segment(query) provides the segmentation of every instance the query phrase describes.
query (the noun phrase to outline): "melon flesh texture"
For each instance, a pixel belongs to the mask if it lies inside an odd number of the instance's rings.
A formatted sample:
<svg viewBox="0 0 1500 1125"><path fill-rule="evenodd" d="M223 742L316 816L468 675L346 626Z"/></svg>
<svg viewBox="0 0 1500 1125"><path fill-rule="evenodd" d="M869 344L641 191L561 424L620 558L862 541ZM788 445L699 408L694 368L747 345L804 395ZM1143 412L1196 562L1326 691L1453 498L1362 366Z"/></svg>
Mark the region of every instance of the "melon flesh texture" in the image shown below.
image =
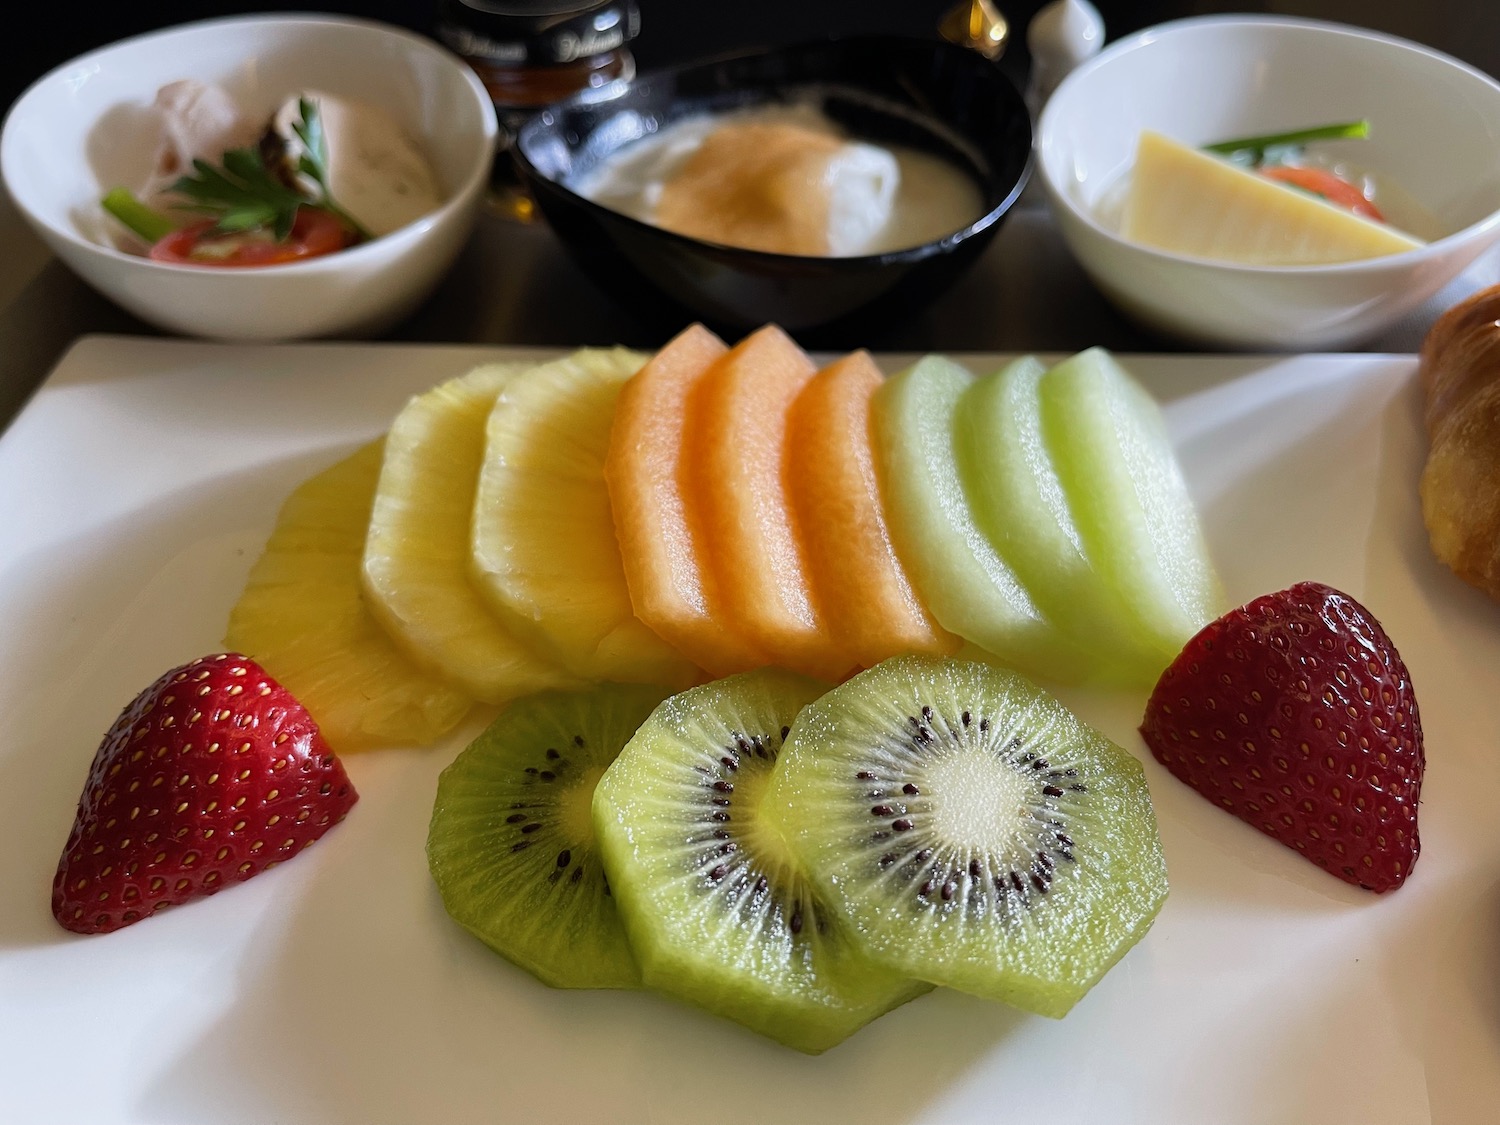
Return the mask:
<svg viewBox="0 0 1500 1125"><path fill-rule="evenodd" d="M698 324L680 333L624 385L617 400L604 471L626 581L635 614L645 625L695 664L719 676L768 663L749 641L728 628L714 584L714 573L704 566L705 550L695 482L684 464L683 450L689 397L696 384L728 349L719 338Z"/></svg>
<svg viewBox="0 0 1500 1125"><path fill-rule="evenodd" d="M818 369L782 329L770 324L747 337L709 369L689 403L686 456L692 469L702 511L707 565L712 566L724 609L737 632L744 634L777 665L821 680L839 680L855 669L854 653L834 643L807 579L806 553L787 493L787 415L794 399Z"/></svg>
<svg viewBox="0 0 1500 1125"><path fill-rule="evenodd" d="M918 592L942 627L1020 670L1069 682L1096 678L1097 663L1044 616L1013 571L977 526L960 481L954 442L954 414L959 399L975 378L969 371L939 356L930 356L888 380L874 395L876 458L893 542Z"/></svg>
<svg viewBox="0 0 1500 1125"><path fill-rule="evenodd" d="M905 652L952 653L962 642L937 624L915 591L893 546L882 506L872 447L871 399L884 377L868 353L860 350L819 371L795 398L788 417L786 484L796 520L803 533L810 579L831 631L862 666L869 667L890 656Z"/></svg>
<svg viewBox="0 0 1500 1125"><path fill-rule="evenodd" d="M1160 671L1148 645L1142 646L1129 607L1091 563L1044 437L1039 389L1047 367L1030 355L976 381L960 398L956 412L955 433L960 472L972 512L985 536L1013 568L1041 610L1105 664L1112 665L1111 676L1125 682L1153 685Z"/></svg>
<svg viewBox="0 0 1500 1125"><path fill-rule="evenodd" d="M1224 598L1189 494L1156 402L1107 351L1094 347L1050 369L1038 384L1043 432L1080 535L1083 549L1099 574L1127 608L1140 646L1150 654L1150 670L1159 675L1192 636L1224 610Z"/></svg>

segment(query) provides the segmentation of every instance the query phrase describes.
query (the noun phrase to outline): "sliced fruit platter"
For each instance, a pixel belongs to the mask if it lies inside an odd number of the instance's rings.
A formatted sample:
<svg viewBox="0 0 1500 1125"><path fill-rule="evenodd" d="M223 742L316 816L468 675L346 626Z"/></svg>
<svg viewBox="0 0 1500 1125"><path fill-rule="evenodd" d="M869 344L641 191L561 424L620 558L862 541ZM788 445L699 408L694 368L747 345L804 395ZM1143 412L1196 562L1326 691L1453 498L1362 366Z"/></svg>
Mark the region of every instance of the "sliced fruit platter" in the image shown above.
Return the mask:
<svg viewBox="0 0 1500 1125"><path fill-rule="evenodd" d="M101 1002L130 1028L181 1021L87 1109L91 1120L399 1118L577 1120L702 1119L703 1102L681 1071L704 1048L727 1056L709 1090L719 1119L763 1120L771 1092L790 1118L985 1119L999 1087L1021 1112L1151 1119L1184 1097L1215 1120L1337 1109L1371 1121L1407 1120L1489 1043L1465 989L1483 966L1470 856L1500 854L1482 809L1498 787L1460 744L1495 722L1495 624L1404 542L1421 537L1414 506L1376 486L1418 460L1406 360L920 357L808 356L772 326L736 342L693 329L652 355L600 348L564 356L382 348L243 349L101 340L84 343L0 445L0 482L19 481L18 464L83 449L84 469L0 495L10 587L0 602L16 674L5 695L10 856L12 949L0 958L0 992L42 1046L13 1052L36 1072ZM151 753L162 749L199 803L171 825L198 840L229 777L200 752L209 744L238 751L254 776L223 795L265 811L229 819L177 880L120 883L120 868L159 862L119 835L155 779ZM52 891L57 920L119 935L69 939L43 909L89 751L129 697L173 665L105 739ZM1339 733L1387 755L1367 809L1345 801ZM1440 999L1453 1012L1421 1074L1402 1068L1404 1029ZM1283 667L1303 676L1312 711L1234 712ZM1282 1042L1279 1067L1322 1076L1317 1094L1278 1095L1244 1044ZM1414 989L1397 965L1439 931L1454 955ZM1090 1051L1083 1084L1034 1082L1058 1049ZM202 742L173 733L201 721L269 734ZM1358 712L1320 742L1325 692ZM6 1062L4 1088L22 1105L37 1081ZM111 422L171 416L146 444ZM188 682L215 702L203 720L178 709ZM47 981L48 1010L27 1006L22 978ZM1286 1056L1288 1006L1312 1048ZM1457 674L1444 652L1491 655ZM1473 779L1435 803L1459 762ZM1218 1079L1181 1079L1185 1056ZM275 1091L252 1072L277 1060Z"/></svg>
<svg viewBox="0 0 1500 1125"><path fill-rule="evenodd" d="M966 644L1020 670L1057 679L1149 685L1193 633L1216 615L1223 597L1155 403L1108 353L1096 349L1047 370L1030 356L983 380L944 357L928 357L887 381L865 352L819 367L778 328L769 325L732 348L695 325L654 355L589 348L546 364L485 364L410 400L386 436L309 480L293 493L229 620L227 644L260 660L308 705L337 750L436 740L462 718L465 698L499 705L534 691L608 680L683 687L706 677L777 666L831 683L904 652L952 653Z"/></svg>

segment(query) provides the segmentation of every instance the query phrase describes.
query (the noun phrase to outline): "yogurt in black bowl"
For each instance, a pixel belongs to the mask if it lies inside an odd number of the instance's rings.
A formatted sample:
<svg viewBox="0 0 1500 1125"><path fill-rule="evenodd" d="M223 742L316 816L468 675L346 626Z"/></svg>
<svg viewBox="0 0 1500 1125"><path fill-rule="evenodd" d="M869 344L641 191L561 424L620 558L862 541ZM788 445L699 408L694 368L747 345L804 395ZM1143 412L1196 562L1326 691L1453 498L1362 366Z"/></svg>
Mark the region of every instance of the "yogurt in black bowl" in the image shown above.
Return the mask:
<svg viewBox="0 0 1500 1125"><path fill-rule="evenodd" d="M903 316L935 298L978 256L1025 185L1031 162L1031 122L1023 100L1009 80L980 55L942 42L869 36L767 50L646 74L582 93L539 112L520 131L515 151L521 172L542 213L587 274L634 313L666 327L693 317L730 334L773 321L794 332L845 321ZM923 192L942 194L950 221L910 222L900 208L923 203ZM778 146L763 186L737 159L755 145ZM728 125L716 148L732 160L720 175L705 167L715 127ZM792 148L782 125L805 127L812 139L801 149ZM636 192L610 190L632 164ZM717 181L735 196L719 208L708 189ZM923 241L902 245L900 231L920 230ZM778 250L727 244L733 240L782 247ZM776 211L767 236L764 211ZM816 134L840 138L842 145L823 142Z"/></svg>

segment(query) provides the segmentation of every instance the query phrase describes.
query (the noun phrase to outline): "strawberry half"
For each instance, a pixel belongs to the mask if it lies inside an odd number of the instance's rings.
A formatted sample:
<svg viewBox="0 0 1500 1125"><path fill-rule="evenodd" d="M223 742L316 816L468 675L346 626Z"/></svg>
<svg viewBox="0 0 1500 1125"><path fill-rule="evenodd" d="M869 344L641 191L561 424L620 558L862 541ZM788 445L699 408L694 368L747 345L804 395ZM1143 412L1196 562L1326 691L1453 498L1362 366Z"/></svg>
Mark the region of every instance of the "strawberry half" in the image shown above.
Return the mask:
<svg viewBox="0 0 1500 1125"><path fill-rule="evenodd" d="M1407 668L1377 620L1352 597L1311 581L1258 599L1216 620L1196 635L1162 676L1146 708L1141 733L1157 759L1197 792L1344 880L1379 893L1398 887L1412 870L1420 850L1416 815L1425 762L1418 708Z"/></svg>
<svg viewBox="0 0 1500 1125"><path fill-rule="evenodd" d="M237 653L208 656L165 673L119 715L98 748L53 885L53 914L66 929L81 933L110 932L166 907L216 892L229 883L243 881L302 851L346 815L358 796L306 709L255 662Z"/></svg>

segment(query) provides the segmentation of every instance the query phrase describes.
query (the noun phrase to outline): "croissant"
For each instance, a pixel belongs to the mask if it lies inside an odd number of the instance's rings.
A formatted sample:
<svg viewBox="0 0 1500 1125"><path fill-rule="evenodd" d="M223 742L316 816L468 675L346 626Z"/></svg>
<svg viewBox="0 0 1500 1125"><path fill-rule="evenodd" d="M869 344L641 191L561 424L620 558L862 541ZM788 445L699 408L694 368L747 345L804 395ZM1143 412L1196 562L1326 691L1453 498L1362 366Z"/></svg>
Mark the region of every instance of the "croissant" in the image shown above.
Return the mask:
<svg viewBox="0 0 1500 1125"><path fill-rule="evenodd" d="M1500 600L1500 285L1481 292L1445 313L1430 330L1422 348L1419 371L1426 398L1425 420L1430 450L1420 483L1422 510L1434 553L1461 578Z"/></svg>

